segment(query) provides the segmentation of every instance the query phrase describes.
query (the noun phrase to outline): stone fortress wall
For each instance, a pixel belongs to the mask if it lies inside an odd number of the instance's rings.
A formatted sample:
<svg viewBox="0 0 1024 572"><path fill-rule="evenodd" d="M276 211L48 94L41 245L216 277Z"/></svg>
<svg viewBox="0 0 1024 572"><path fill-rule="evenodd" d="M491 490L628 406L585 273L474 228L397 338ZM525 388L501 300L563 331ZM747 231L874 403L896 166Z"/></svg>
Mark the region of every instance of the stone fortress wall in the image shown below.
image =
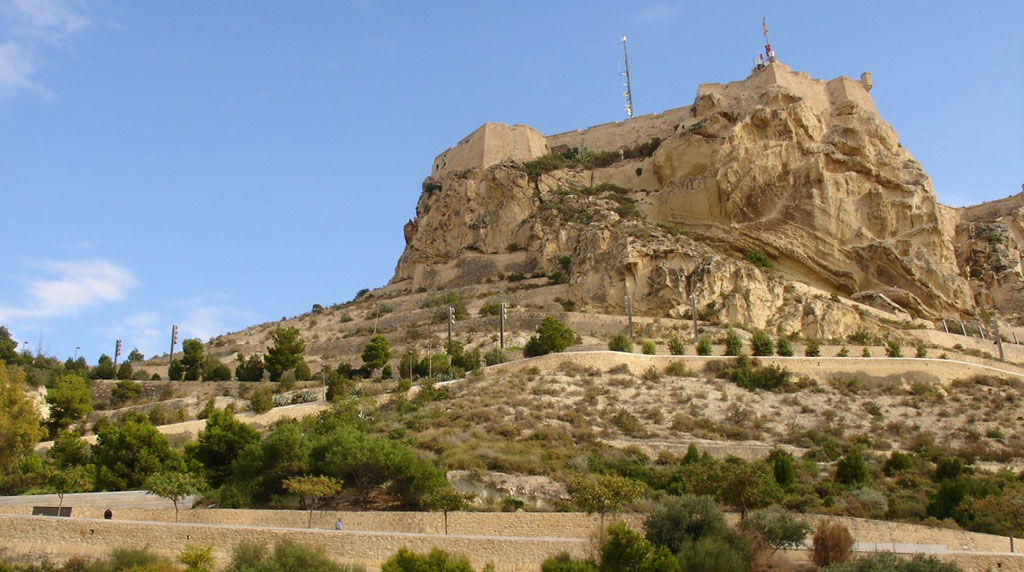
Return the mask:
<svg viewBox="0 0 1024 572"><path fill-rule="evenodd" d="M642 115L622 121L605 123L587 128L546 136L527 125L519 124L510 126L502 123L486 123L435 158L431 172L432 177L441 178L451 173L509 162L526 162L548 153L573 148L608 151L621 149L646 142L656 137L666 139L684 124L697 122L692 105L667 110L661 113ZM830 81L816 80L805 73L792 71L782 63L773 63L754 71L745 80L723 84L702 84L698 87L697 100L707 95L728 100L749 96L753 90L775 85L794 93L810 105L820 108L831 106L839 110L857 106L875 112L873 101L868 93L871 83L869 74L864 74L860 82L841 76Z"/></svg>

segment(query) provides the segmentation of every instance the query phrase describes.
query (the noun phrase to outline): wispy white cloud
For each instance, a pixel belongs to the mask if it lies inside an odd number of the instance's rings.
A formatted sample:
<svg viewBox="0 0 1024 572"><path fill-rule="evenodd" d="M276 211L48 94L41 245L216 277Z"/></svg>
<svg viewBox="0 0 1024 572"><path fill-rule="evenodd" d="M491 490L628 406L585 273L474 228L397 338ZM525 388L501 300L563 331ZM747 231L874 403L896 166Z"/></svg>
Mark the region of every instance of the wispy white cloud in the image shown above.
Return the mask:
<svg viewBox="0 0 1024 572"><path fill-rule="evenodd" d="M641 24L666 24L675 19L679 12L677 7L665 4L656 4L641 10L634 15L634 21Z"/></svg>
<svg viewBox="0 0 1024 572"><path fill-rule="evenodd" d="M0 304L0 321L11 320L44 319L75 315L87 308L124 299L128 291L139 283L130 270L106 259L86 259L61 261L45 260L33 262L29 266L46 276L28 280L25 296L26 302L20 305Z"/></svg>
<svg viewBox="0 0 1024 572"><path fill-rule="evenodd" d="M34 79L40 67L41 54L47 49L61 49L66 41L89 26L91 22L84 14L80 3L69 0L0 0L0 34L8 38L0 47L0 99L7 99L22 91L33 91L48 98L53 94Z"/></svg>
<svg viewBox="0 0 1024 572"><path fill-rule="evenodd" d="M170 326L157 312L143 311L132 314L110 326L107 331L108 337L123 340L125 355L134 348L138 348L145 356L158 355L169 350Z"/></svg>
<svg viewBox="0 0 1024 572"><path fill-rule="evenodd" d="M226 296L218 294L211 294L200 297L181 301L176 305L185 310L183 319L178 323L182 338L197 338L205 342L213 337L233 331L259 321L259 316L250 310L226 303Z"/></svg>

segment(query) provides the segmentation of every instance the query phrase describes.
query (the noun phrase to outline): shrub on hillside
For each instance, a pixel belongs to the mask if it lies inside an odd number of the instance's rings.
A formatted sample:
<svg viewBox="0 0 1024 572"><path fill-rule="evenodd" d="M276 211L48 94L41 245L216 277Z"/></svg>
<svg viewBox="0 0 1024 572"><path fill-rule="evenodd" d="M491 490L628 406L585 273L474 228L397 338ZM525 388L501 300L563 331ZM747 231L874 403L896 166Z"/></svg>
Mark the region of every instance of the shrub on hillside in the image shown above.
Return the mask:
<svg viewBox="0 0 1024 572"><path fill-rule="evenodd" d="M265 413L274 407L273 391L269 385L262 385L251 392L248 409L256 413Z"/></svg>
<svg viewBox="0 0 1024 572"><path fill-rule="evenodd" d="M739 356L742 352L743 343L736 331L731 328L729 328L726 333L725 344L725 351L724 355L729 356Z"/></svg>
<svg viewBox="0 0 1024 572"><path fill-rule="evenodd" d="M317 549L302 545L290 540L281 540L275 544L273 551L269 555L265 544L253 542L243 542L236 546L229 565L223 572L365 572L365 568L357 565L341 564L333 561Z"/></svg>
<svg viewBox="0 0 1024 572"><path fill-rule="evenodd" d="M731 366L727 367L721 371L722 377L731 381L740 387L748 390L761 389L771 391L788 391L791 387L791 372L787 369L775 365L765 366L757 365L746 356L741 355L736 358Z"/></svg>
<svg viewBox="0 0 1024 572"><path fill-rule="evenodd" d="M380 572L474 572L467 558L463 556L455 556L436 548L425 554L417 554L403 547L382 565Z"/></svg>
<svg viewBox="0 0 1024 572"><path fill-rule="evenodd" d="M780 336L777 341L776 348L777 354L780 356L789 357L794 355L794 351L789 337L785 336Z"/></svg>
<svg viewBox="0 0 1024 572"><path fill-rule="evenodd" d="M756 250L747 250L744 254L745 259L749 262L760 268L770 268L771 263L767 256L762 251Z"/></svg>
<svg viewBox="0 0 1024 572"><path fill-rule="evenodd" d="M901 344L899 340L894 338L889 338L886 342L885 346L886 356L892 358L897 358L902 357L902 348Z"/></svg>
<svg viewBox="0 0 1024 572"><path fill-rule="evenodd" d="M704 356L711 355L712 348L712 344L710 338L704 336L699 338L696 345L696 354Z"/></svg>
<svg viewBox="0 0 1024 572"><path fill-rule="evenodd" d="M908 561L892 553L880 552L860 556L843 564L834 564L821 568L819 572L963 572L962 568L954 562L945 562L934 556L928 556L921 554L916 554Z"/></svg>
<svg viewBox="0 0 1024 572"><path fill-rule="evenodd" d="M575 340L575 334L569 327L551 316L546 316L538 327L537 334L529 339L524 350L524 356L532 357L561 352L568 348Z"/></svg>
<svg viewBox="0 0 1024 572"><path fill-rule="evenodd" d="M773 341L769 335L762 330L758 330L753 335L751 343L751 351L754 356L769 356L773 355L775 350Z"/></svg>
<svg viewBox="0 0 1024 572"><path fill-rule="evenodd" d="M616 334L609 342L608 345L609 350L623 352L633 352L633 344L630 340L627 335L623 333Z"/></svg>
<svg viewBox="0 0 1024 572"><path fill-rule="evenodd" d="M848 560L852 551L853 539L848 529L840 523L830 520L823 520L818 523L813 536L811 558L814 563L822 567L832 564L841 564Z"/></svg>
<svg viewBox="0 0 1024 572"><path fill-rule="evenodd" d="M678 552L686 543L695 541L707 536L719 535L725 531L727 527L723 516L716 503L710 496L685 495L671 496L661 498L653 504L644 523L645 538L657 546L665 546L674 553Z"/></svg>
<svg viewBox="0 0 1024 572"><path fill-rule="evenodd" d="M650 340L644 340L642 344L642 353L646 355L656 355L656 346L654 341Z"/></svg>
<svg viewBox="0 0 1024 572"><path fill-rule="evenodd" d="M668 345L669 350L672 355L683 355L685 352L685 346L681 339L676 335L669 340Z"/></svg>
<svg viewBox="0 0 1024 572"><path fill-rule="evenodd" d="M808 338L805 348L805 356L810 357L820 357L820 345L819 341L815 338Z"/></svg>

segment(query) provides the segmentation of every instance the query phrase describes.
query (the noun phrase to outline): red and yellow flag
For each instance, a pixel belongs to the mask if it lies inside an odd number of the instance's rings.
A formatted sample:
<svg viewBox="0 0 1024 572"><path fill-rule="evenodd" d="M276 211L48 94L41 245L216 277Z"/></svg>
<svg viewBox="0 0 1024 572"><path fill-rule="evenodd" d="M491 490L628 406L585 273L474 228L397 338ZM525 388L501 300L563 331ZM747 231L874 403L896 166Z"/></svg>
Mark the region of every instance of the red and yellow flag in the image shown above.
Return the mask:
<svg viewBox="0 0 1024 572"><path fill-rule="evenodd" d="M767 19L763 18L762 23L763 33L764 37L767 37L767 31L766 20Z"/></svg>

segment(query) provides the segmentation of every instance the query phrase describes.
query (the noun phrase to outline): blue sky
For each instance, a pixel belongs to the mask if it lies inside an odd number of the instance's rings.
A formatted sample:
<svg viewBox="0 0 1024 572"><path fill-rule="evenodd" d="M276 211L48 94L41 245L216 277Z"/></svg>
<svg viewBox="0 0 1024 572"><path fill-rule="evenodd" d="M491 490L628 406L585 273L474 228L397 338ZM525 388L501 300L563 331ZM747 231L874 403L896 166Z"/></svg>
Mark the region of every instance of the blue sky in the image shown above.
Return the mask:
<svg viewBox="0 0 1024 572"><path fill-rule="evenodd" d="M77 351L94 364L100 353L112 353L115 338L150 355L167 351L171 324L179 324L182 338L211 336L352 298L357 289L385 284L404 245L401 227L410 217L434 156L486 121L528 124L548 134L624 118L618 72L622 34L628 34L636 113L650 113L691 103L699 83L741 80L761 46L761 17L767 17L772 44L783 63L822 79L873 72L875 105L930 175L941 203L963 205L1009 196L1024 182L1024 2L1002 1L972 3L895 1L832 4L820 2L553 2L241 1L125 2L78 0L0 0L0 222L5 245L0 272L0 322L34 350L65 358Z"/></svg>

